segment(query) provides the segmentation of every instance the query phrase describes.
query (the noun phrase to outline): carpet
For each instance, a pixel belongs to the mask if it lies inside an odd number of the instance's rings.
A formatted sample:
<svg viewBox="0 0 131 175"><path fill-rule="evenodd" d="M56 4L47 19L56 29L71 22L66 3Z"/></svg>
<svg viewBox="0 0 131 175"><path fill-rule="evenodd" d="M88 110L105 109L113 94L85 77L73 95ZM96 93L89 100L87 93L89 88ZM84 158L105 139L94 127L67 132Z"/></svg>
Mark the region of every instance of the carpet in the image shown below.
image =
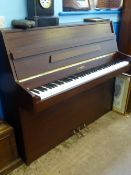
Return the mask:
<svg viewBox="0 0 131 175"><path fill-rule="evenodd" d="M24 164L10 173L9 175L131 175L131 115L123 116L117 113L111 111L97 120L86 128L82 130L83 136L79 137L75 135L71 137L67 140L56 147L35 161L29 166L27 166Z"/></svg>

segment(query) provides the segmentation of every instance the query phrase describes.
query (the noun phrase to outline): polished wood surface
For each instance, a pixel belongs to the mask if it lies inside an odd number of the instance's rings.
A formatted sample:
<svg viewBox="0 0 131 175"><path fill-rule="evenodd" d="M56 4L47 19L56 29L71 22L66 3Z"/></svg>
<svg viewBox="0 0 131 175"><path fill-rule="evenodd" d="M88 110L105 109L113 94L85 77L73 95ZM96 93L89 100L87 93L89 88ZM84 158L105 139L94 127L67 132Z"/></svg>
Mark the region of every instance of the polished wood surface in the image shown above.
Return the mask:
<svg viewBox="0 0 131 175"><path fill-rule="evenodd" d="M51 106L48 110L44 110L40 112L35 112L27 110L20 109L20 121L22 128L22 133L25 145L25 149L26 155L24 152L22 155L28 164L30 163L44 153L45 153L52 148L66 139L73 134L73 130L84 126L83 123L88 124L92 122L104 114L112 109L112 103L113 83L113 79L96 87L85 91L74 96L58 104Z"/></svg>
<svg viewBox="0 0 131 175"><path fill-rule="evenodd" d="M3 71L2 74L9 81L3 82L2 81L4 88L1 89L6 109L7 116L6 120L13 125L15 129L19 153L24 161L29 164L37 158L73 134L73 130L77 129L78 127L82 128L84 124L88 124L99 118L102 115L112 109L112 102L114 87L114 77L130 69L130 65L108 74L90 82L48 99L42 100L38 96L30 94L30 89L32 89L59 79L87 70L101 66L119 60L131 60L128 56L118 51L115 36L112 29L112 24L108 22L101 23L76 25L71 25L43 28L24 30L2 30L0 34L1 46L3 50L1 57L8 64L8 69Z"/></svg>
<svg viewBox="0 0 131 175"><path fill-rule="evenodd" d="M120 28L120 34L118 46L119 46L119 50L120 50L125 53L130 55L131 57L131 31L130 33L131 29L131 11L130 13L131 5L131 1L129 0L125 0L124 3L124 5L122 11L121 23ZM125 112L131 112L131 96L130 94L127 106L127 111ZM131 69L127 72L131 75Z"/></svg>
<svg viewBox="0 0 131 175"><path fill-rule="evenodd" d="M131 5L131 1L129 0L124 0L124 5L122 11L121 23L120 28L120 34L119 41L118 46L119 44L119 50L127 54L130 54L131 56L131 32L130 34L131 28L131 11L130 13Z"/></svg>
<svg viewBox="0 0 131 175"><path fill-rule="evenodd" d="M130 113L131 111L131 86L130 88L130 92L128 104L127 109L127 113Z"/></svg>
<svg viewBox="0 0 131 175"><path fill-rule="evenodd" d="M6 174L10 172L12 170L21 164L22 162L19 157L17 151L17 150L14 134L13 128L6 123L1 121L0 122L0 174Z"/></svg>
<svg viewBox="0 0 131 175"><path fill-rule="evenodd" d="M130 113L131 111L131 73L130 75L130 84L128 92L129 95L127 101L127 106L126 113Z"/></svg>
<svg viewBox="0 0 131 175"><path fill-rule="evenodd" d="M116 52L117 48L116 42L112 42L115 40L115 36L111 30L110 23L102 23L97 25L97 33L95 24L87 25L68 26L62 27L46 28L34 30L21 31L3 31L2 34L4 38L5 45L7 49L8 53L9 60L11 64L13 73L17 80L19 80L33 76L44 72L54 69L81 61L98 56L100 56L112 52ZM51 62L56 56L59 61ZM71 75L74 72L70 72Z"/></svg>
<svg viewBox="0 0 131 175"><path fill-rule="evenodd" d="M88 43L92 43L92 42L94 38L94 42L98 40L102 40L108 38L108 34L112 34L111 28L109 27L110 23L100 23L102 24L97 24L97 33L95 29L96 24L84 25L75 25L54 27L44 28L40 28L29 30L24 31L24 30L17 30L12 31L9 30L3 31L3 33L5 37L6 44L9 49L9 53L13 53L13 59L18 59L24 57L45 53L57 50L68 48L76 46L83 45ZM92 35L89 34L93 33L92 34ZM102 31L101 29L102 26ZM88 29L88 34L87 32ZM17 42L20 41L22 42Z"/></svg>

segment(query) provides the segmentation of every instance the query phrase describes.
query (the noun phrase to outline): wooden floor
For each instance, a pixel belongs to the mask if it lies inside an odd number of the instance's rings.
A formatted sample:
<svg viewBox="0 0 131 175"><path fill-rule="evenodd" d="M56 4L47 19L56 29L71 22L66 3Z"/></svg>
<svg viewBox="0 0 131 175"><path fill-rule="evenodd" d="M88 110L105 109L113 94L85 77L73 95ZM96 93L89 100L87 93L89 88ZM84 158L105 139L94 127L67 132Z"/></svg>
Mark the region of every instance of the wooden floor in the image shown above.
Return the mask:
<svg viewBox="0 0 131 175"><path fill-rule="evenodd" d="M110 112L99 119L82 131L85 136L82 137L74 136L70 138L40 158L29 166L28 167L24 164L20 167L15 170L8 175L131 175L131 115L123 116L118 114L114 112Z"/></svg>

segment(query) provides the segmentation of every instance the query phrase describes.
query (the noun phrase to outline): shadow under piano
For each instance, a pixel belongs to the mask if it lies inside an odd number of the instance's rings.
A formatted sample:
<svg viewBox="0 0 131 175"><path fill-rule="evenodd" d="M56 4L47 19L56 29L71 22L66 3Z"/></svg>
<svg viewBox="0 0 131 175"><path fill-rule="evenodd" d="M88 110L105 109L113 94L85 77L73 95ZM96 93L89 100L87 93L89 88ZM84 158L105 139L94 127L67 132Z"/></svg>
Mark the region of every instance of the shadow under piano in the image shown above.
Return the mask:
<svg viewBox="0 0 131 175"><path fill-rule="evenodd" d="M28 164L30 163L72 135L78 128L82 128L95 120L112 109L115 77L120 74L129 70L131 58L117 50L116 37L111 23L109 21L99 23L73 24L64 25L52 27L38 28L26 30L2 30L0 34L0 41L2 46L1 59L6 62L7 69L3 69L1 81L3 79L1 90L3 97L5 108L5 120L11 124L15 129L16 136L19 153L23 160Z"/></svg>

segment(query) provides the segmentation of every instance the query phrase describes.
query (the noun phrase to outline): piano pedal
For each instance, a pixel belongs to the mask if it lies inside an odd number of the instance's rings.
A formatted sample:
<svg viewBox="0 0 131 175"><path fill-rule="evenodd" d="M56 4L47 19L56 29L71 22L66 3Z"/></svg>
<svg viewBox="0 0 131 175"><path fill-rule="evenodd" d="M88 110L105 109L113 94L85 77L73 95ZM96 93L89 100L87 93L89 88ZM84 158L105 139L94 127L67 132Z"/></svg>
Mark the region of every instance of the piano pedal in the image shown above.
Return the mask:
<svg viewBox="0 0 131 175"><path fill-rule="evenodd" d="M83 124L84 130L88 132L89 131L88 127L85 123Z"/></svg>
<svg viewBox="0 0 131 175"><path fill-rule="evenodd" d="M79 126L77 129L77 130L81 137L84 137L85 135L85 134Z"/></svg>
<svg viewBox="0 0 131 175"><path fill-rule="evenodd" d="M83 137L85 136L85 132L84 134L83 130L79 129L79 132L82 138Z"/></svg>
<svg viewBox="0 0 131 175"><path fill-rule="evenodd" d="M81 137L81 135L78 130L73 130L73 134L79 138Z"/></svg>
<svg viewBox="0 0 131 175"><path fill-rule="evenodd" d="M78 138L83 137L85 136L87 131L88 131L87 125L85 123L81 125L77 128L73 130L73 134L77 136Z"/></svg>

